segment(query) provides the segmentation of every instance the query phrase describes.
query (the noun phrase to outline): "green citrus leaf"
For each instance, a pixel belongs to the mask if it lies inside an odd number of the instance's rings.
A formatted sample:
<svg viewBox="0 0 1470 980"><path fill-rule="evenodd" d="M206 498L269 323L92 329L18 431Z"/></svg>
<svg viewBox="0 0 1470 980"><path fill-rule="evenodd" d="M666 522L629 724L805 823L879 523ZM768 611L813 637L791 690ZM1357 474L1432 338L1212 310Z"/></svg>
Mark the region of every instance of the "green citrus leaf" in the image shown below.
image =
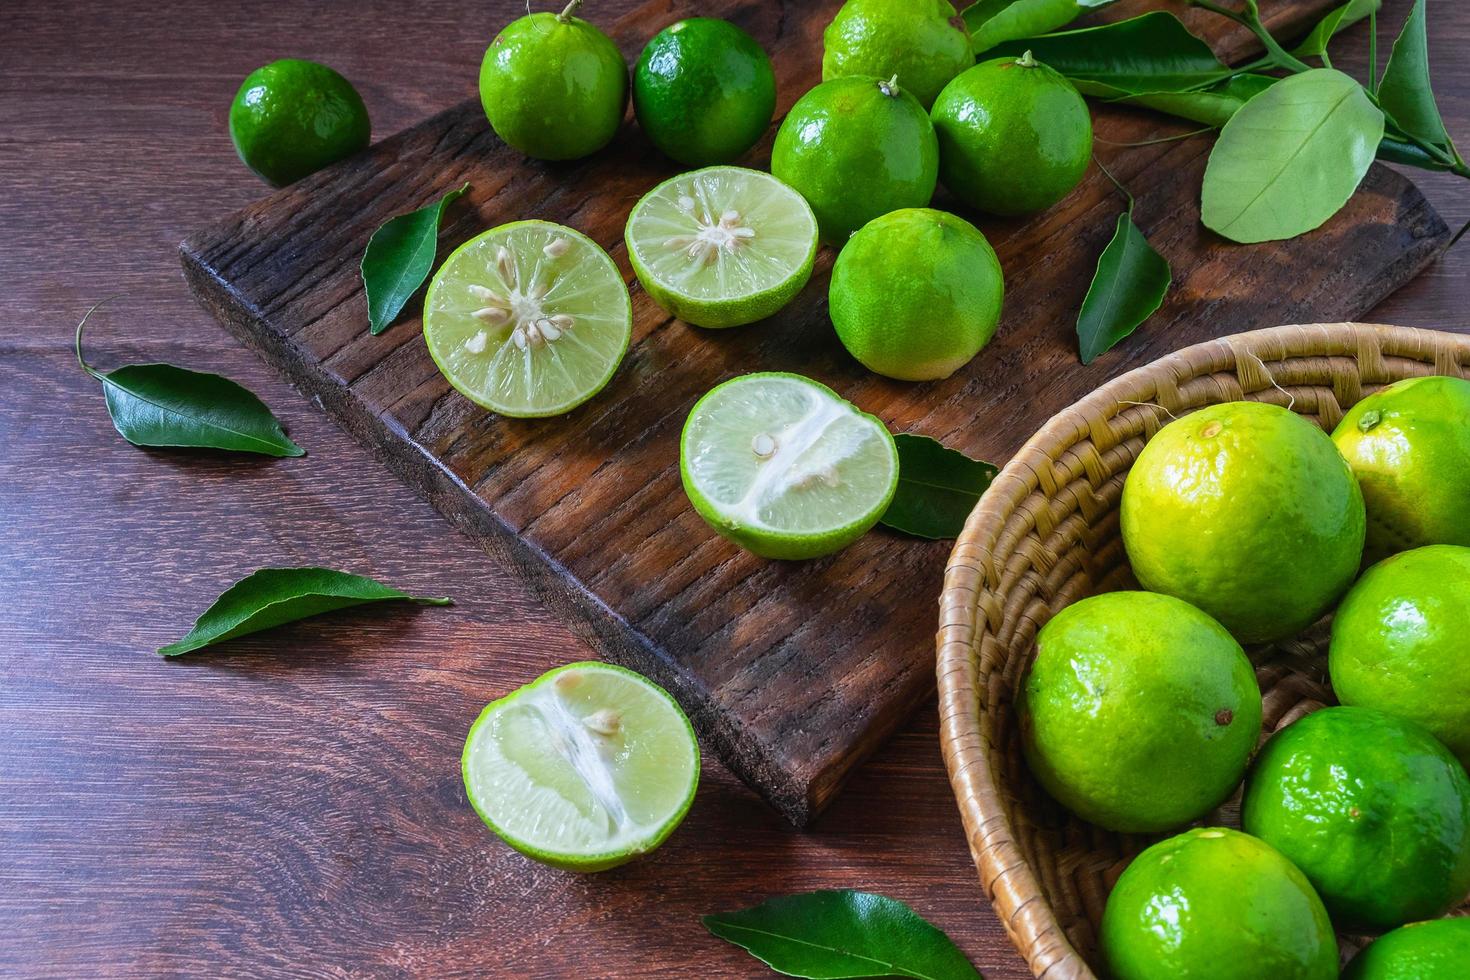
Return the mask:
<svg viewBox="0 0 1470 980"><path fill-rule="evenodd" d="M431 272L437 249L438 232L443 213L449 204L464 193L471 186L467 184L446 194L437 202L410 213L396 216L379 227L370 240L361 263L361 272L367 296L371 334L379 334L391 324Z"/></svg>
<svg viewBox="0 0 1470 980"><path fill-rule="evenodd" d="M1230 77L1203 90L1179 92L1160 91L1125 95L1111 101L1140 106L1210 126L1222 127L1241 106L1278 80L1272 76L1253 73L1241 73Z"/></svg>
<svg viewBox="0 0 1470 980"><path fill-rule="evenodd" d="M711 934L742 947L775 970L790 976L831 980L842 978L899 976L929 980L957 980L982 976L947 936L903 903L881 895L847 890L825 890L772 898L752 908L704 916L702 921Z"/></svg>
<svg viewBox="0 0 1470 980"><path fill-rule="evenodd" d="M1112 97L1136 93L1190 90L1210 85L1232 74L1203 40L1192 34L1174 14L1158 11L1105 25L1004 42L991 50L991 57L1019 56L1029 49L1035 58L1071 79L1083 94Z"/></svg>
<svg viewBox="0 0 1470 980"><path fill-rule="evenodd" d="M178 448L206 448L254 453L277 457L300 457L306 452L286 436L279 422L259 398L243 386L219 375L193 371L166 364L126 365L106 373L95 370L83 358L81 347L84 325L100 304L91 308L78 325L75 338L76 355L81 368L102 383L106 405L116 430L128 441L136 446Z"/></svg>
<svg viewBox="0 0 1470 980"><path fill-rule="evenodd" d="M1319 57L1326 53L1330 41L1336 33L1377 11L1380 7L1382 0L1348 0L1350 1L1330 11L1319 20L1308 35L1291 52L1296 58Z"/></svg>
<svg viewBox="0 0 1470 980"><path fill-rule="evenodd" d="M1077 324L1081 360L1086 365L1128 336L1160 307L1172 280L1169 264L1151 245L1132 219L1132 208L1119 215L1114 235L1099 257L1094 277L1081 307Z"/></svg>
<svg viewBox="0 0 1470 980"><path fill-rule="evenodd" d="M1399 36L1395 41L1378 90L1379 104L1399 130L1432 145L1448 148L1450 141L1431 88L1428 61L1425 6L1425 0L1416 0Z"/></svg>
<svg viewBox="0 0 1470 980"><path fill-rule="evenodd" d="M258 570L227 589L196 621L189 633L181 639L158 650L161 655L173 656L190 652L240 636L331 611L378 601L397 600L440 606L453 604L450 599L414 597L369 578L326 568L269 568Z"/></svg>
<svg viewBox="0 0 1470 980"><path fill-rule="evenodd" d="M999 470L991 464L973 459L926 436L902 433L894 435L899 458L898 490L879 523L892 529L921 538L945 539L958 537L970 513Z"/></svg>
<svg viewBox="0 0 1470 980"><path fill-rule="evenodd" d="M1203 224L1230 240L1247 243L1290 238L1315 229L1340 210L1354 192L1373 161L1384 132L1384 117L1357 82L1339 71L1324 68L1306 71L1280 80L1244 105L1225 125L1209 158L1202 187L1201 214Z"/></svg>
<svg viewBox="0 0 1470 980"><path fill-rule="evenodd" d="M981 0L963 11L963 19L972 39L972 45L977 55L983 54L996 45L1006 41L1046 34L1065 26L1084 13L1110 5L1115 0Z"/></svg>

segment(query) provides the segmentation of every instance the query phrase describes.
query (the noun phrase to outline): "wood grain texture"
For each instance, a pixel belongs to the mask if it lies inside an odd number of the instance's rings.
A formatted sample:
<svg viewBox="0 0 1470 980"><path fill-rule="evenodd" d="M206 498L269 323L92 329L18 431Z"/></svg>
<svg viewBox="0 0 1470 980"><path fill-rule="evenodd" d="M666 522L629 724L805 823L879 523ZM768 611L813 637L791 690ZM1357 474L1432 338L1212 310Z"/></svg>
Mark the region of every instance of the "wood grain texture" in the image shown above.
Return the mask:
<svg viewBox="0 0 1470 980"><path fill-rule="evenodd" d="M1175 286L1163 311L1118 351L1083 369L1072 326L1096 259L1123 204L1100 170L1053 210L1027 220L976 219L992 239L1008 277L1007 307L996 339L977 360L943 383L911 385L872 376L841 349L829 325L825 299L832 252L823 251L814 281L795 303L765 323L732 332L702 331L672 319L654 304L630 275L621 235L628 211L644 192L676 170L630 125L607 151L568 165L533 162L499 142L472 99L190 237L183 245L184 270L203 303L466 532L517 571L607 657L649 674L680 697L699 730L729 764L799 826L821 811L851 768L894 730L932 687L935 598L947 546L877 532L830 560L772 563L745 553L707 529L683 497L677 469L677 435L693 401L718 383L750 370L793 371L818 378L899 431L922 433L999 464L1044 420L1115 371L1198 340L1273 323L1359 316L1425 266L1448 238L1448 229L1414 187L1386 168L1376 167L1347 208L1318 232L1287 243L1233 246L1201 228L1197 204L1208 139L1127 148L1115 146L1172 130L1154 115L1095 106L1100 155L1138 198L1137 219L1174 268ZM447 218L440 247L449 250L485 228L530 216L570 224L609 249L633 285L634 342L620 372L600 396L566 416L533 422L496 417L465 400L442 378L422 342L417 311L381 336L369 335L358 266L368 238L388 217L417 208L467 181L472 189ZM720 0L698 10L734 20L766 45L777 72L781 111L818 80L822 30L839 4ZM656 26L695 8L656 0L610 25L631 60ZM1306 23L1326 2L1303 0L1277 8L1276 21ZM1246 52L1241 37L1216 32L1226 56ZM746 161L764 167L770 154L764 143ZM1119 4L1111 18L1144 9Z"/></svg>
<svg viewBox="0 0 1470 980"><path fill-rule="evenodd" d="M340 69L363 91L380 138L474 94L473 70L490 36L517 11L512 0L395 2L10 0L0 4L0 376L0 582L7 600L0 618L0 974L8 976L305 976L748 977L766 975L747 955L705 934L698 914L808 887L865 887L902 898L950 933L991 980L1029 977L979 890L939 755L932 702L861 768L813 828L795 834L711 755L688 822L652 859L590 880L548 870L517 856L481 828L454 779L464 731L481 705L555 665L592 655L518 580L485 555L200 310L179 278L175 246L188 232L266 193L236 159L223 126L230 97L249 70L278 56L316 57ZM259 393L312 455L281 463L131 449L110 428L96 385L76 371L67 344L82 312L112 295L89 329L89 354L102 366L161 359L230 375ZM260 565L315 562L348 568L460 601L452 610L350 612L237 641L218 658L168 665L152 655L234 578ZM1439 327L1470 324L1470 251L1460 245L1373 311L1372 319ZM1459 135L1470 131L1470 10L1432 5L1431 57L1447 125ZM1470 218L1470 196L1454 178L1409 172L1453 227ZM1361 76L1366 42L1361 24L1342 36L1333 61ZM610 20L637 0L588 0ZM1395 30L1410 5L1386 0L1383 23Z"/></svg>

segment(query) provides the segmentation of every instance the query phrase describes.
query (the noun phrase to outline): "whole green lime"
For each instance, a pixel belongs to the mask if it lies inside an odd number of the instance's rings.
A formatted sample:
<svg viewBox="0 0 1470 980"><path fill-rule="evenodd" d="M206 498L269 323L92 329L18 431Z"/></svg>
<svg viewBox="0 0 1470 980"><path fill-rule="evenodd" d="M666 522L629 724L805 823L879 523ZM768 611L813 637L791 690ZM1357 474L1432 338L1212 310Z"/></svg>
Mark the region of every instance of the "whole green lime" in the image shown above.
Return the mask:
<svg viewBox="0 0 1470 980"><path fill-rule="evenodd" d="M940 146L940 179L946 188L969 206L997 215L1017 215L1047 209L1071 192L1083 178L1091 159L1093 139L1089 110L1076 88L1061 74L1033 59L1028 51L1021 59L1006 57L980 62L948 83L935 102L931 115Z"/></svg>
<svg viewBox="0 0 1470 980"><path fill-rule="evenodd" d="M949 0L847 0L824 31L823 80L855 75L897 79L927 110L949 80L975 63L969 37Z"/></svg>
<svg viewBox="0 0 1470 980"><path fill-rule="evenodd" d="M933 196L938 174L938 146L930 119L914 97L899 87L875 77L852 76L820 83L800 98L780 126L773 149L771 172L801 193L815 211L823 241L840 248L857 231L874 218L902 208L924 208Z"/></svg>
<svg viewBox="0 0 1470 980"><path fill-rule="evenodd" d="M900 380L921 381L947 377L971 360L992 338L1000 316L1004 287L1000 263L984 235L970 223L952 214L925 208L897 210L872 220L851 238L836 260L829 287L830 315L840 341L855 358L872 371Z"/></svg>
<svg viewBox="0 0 1470 980"><path fill-rule="evenodd" d="M482 104L494 131L509 145L532 157L549 160L566 160L584 157L604 147L614 136L624 117L628 96L628 71L623 56L611 39L594 25L571 14L579 4L574 1L561 13L539 12L521 17L506 26L487 48L480 68L479 89Z"/></svg>
<svg viewBox="0 0 1470 980"><path fill-rule="evenodd" d="M1470 548L1437 544L1401 553L1370 567L1343 599L1333 622L1328 668L1334 690L1341 703L1374 708L1421 724L1456 754L1463 764L1470 764Z"/></svg>
<svg viewBox="0 0 1470 980"><path fill-rule="evenodd" d="M1358 402L1344 417L1332 437L1352 468L1364 495L1368 518L1367 551L1370 561L1401 550L1432 544L1470 545L1470 381L1447 377L1425 377L1397 382Z"/></svg>
<svg viewBox="0 0 1470 980"><path fill-rule="evenodd" d="M1244 772L1261 730L1262 702L1252 666L1232 636L1210 617L1179 599L1145 592L1113 592L1074 602L1051 619L1038 634L1036 658L1023 682L1018 705L1023 750L1032 773L1052 796L1089 822L1120 832L1155 832L1174 828L1207 814L1233 791Z"/></svg>
<svg viewBox="0 0 1470 980"><path fill-rule="evenodd" d="M1251 836L1223 828L1195 828L1152 845L1131 862L1108 897L1101 926L1101 946L1113 980L1155 980L1198 977L1213 980L1329 980L1338 976L1338 949L1332 926L1322 902L1301 872L1272 847Z"/></svg>
<svg viewBox="0 0 1470 980"><path fill-rule="evenodd" d="M1216 618L1243 643L1262 643L1291 637L1326 612L1352 582L1361 561L1365 522L1362 496L1350 470L1326 434L1302 417L1280 407L1260 402L1231 402L1210 406L1165 426L1146 445L1131 468L1122 495L1120 528L1135 576L1145 588L1183 598Z"/></svg>
<svg viewBox="0 0 1470 980"><path fill-rule="evenodd" d="M1470 918L1459 917L1408 924L1383 935L1354 958L1343 975L1344 980L1461 980L1470 974Z"/></svg>
<svg viewBox="0 0 1470 980"><path fill-rule="evenodd" d="M1274 735L1262 749L1248 777L1241 810L1242 828L1277 848L1310 879L1339 927L1374 932L1442 914L1461 901L1470 889L1470 778L1456 759L1422 727L1369 708L1335 707L1309 714Z"/></svg>
<svg viewBox="0 0 1470 980"><path fill-rule="evenodd" d="M281 59L259 68L246 77L232 103L229 115L229 132L240 159L256 174L274 186L284 186L367 147L372 129L365 105L354 87L336 71L319 63L297 59Z"/></svg>
<svg viewBox="0 0 1470 980"><path fill-rule="evenodd" d="M776 98L776 80L768 56L759 43L742 29L724 20L697 17L679 21L660 32L645 46L634 74L633 97L636 118L652 142L669 157L687 165L699 167L730 162L751 148L765 133L773 117Z"/></svg>

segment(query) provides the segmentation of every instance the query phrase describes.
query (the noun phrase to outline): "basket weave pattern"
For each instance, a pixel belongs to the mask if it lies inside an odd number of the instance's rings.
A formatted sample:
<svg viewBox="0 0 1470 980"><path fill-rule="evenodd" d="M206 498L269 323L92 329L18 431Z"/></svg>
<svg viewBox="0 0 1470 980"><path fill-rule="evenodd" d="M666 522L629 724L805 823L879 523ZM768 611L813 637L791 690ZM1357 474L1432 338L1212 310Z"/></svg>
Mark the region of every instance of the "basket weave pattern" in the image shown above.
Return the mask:
<svg viewBox="0 0 1470 980"><path fill-rule="evenodd" d="M1118 505L1128 469L1148 439L1172 418L1220 401L1257 400L1289 407L1330 431L1354 403L1387 383L1426 374L1470 376L1470 336L1373 324L1337 323L1282 326L1228 337L1187 348L1110 382L1050 420L1003 469L970 517L948 561L941 604L937 667L943 752L980 879L997 915L1036 976L1054 980L1095 977L1088 963L1097 963L1097 930L1109 889L1132 856L1156 838L1106 832L1069 815L1034 784L1023 764L1011 705L1023 672L1033 657L1036 632L1061 608L1093 593L1137 587L1128 568L1119 530ZM1328 631L1320 625L1294 641L1250 651L1265 701L1264 728L1267 733L1332 700L1323 653ZM1233 801L1209 821L1238 825Z"/></svg>

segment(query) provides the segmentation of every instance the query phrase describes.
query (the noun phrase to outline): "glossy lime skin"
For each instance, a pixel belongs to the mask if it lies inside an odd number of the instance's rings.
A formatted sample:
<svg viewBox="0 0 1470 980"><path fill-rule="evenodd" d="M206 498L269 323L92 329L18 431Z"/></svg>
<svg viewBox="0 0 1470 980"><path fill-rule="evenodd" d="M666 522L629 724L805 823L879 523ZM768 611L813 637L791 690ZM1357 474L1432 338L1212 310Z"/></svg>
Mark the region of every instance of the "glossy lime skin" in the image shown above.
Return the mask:
<svg viewBox="0 0 1470 980"><path fill-rule="evenodd" d="M1459 917L1408 924L1383 935L1355 957L1343 974L1344 980L1461 980L1470 975L1470 918Z"/></svg>
<svg viewBox="0 0 1470 980"><path fill-rule="evenodd" d="M957 9L947 0L848 0L824 31L823 80L855 75L896 79L927 110L946 84L975 62L968 34L957 25Z"/></svg>
<svg viewBox="0 0 1470 980"><path fill-rule="evenodd" d="M727 21L710 18L689 18L675 23L655 36L643 51L634 74L633 99L637 119L652 142L669 157L684 164L699 167L730 162L749 150L765 133L773 118L776 98L775 76L766 51L749 34Z"/></svg>
<svg viewBox="0 0 1470 980"><path fill-rule="evenodd" d="M1230 795L1244 773L1261 728L1262 702L1254 671L1239 644L1214 620L1181 600L1146 592L1114 592L1083 599L1063 609L1039 631L1037 656L1022 685L1018 708L1024 755L1033 774L1052 796L1087 821L1121 832L1154 832L1172 829L1205 815Z"/></svg>
<svg viewBox="0 0 1470 980"><path fill-rule="evenodd" d="M839 248L867 222L897 209L926 207L932 197L937 183L939 149L929 117L912 95L875 77L852 76L824 82L811 89L796 103L779 128L773 149L771 173L803 194L817 216L822 240Z"/></svg>
<svg viewBox="0 0 1470 980"><path fill-rule="evenodd" d="M1131 468L1122 495L1121 524L1124 543L1136 577L1146 589L1183 598L1215 617L1243 644L1273 642L1294 635L1325 613L1350 585L1360 565L1365 527L1363 499L1350 470L1326 434L1302 417L1275 405L1256 402L1231 402L1210 406L1164 426L1147 444Z"/></svg>
<svg viewBox="0 0 1470 980"><path fill-rule="evenodd" d="M1433 545L1397 554L1369 568L1344 598L1334 619L1328 669L1335 693L1342 703L1373 708L1419 723L1446 745L1464 764L1470 764L1470 548L1451 545Z"/></svg>
<svg viewBox="0 0 1470 980"><path fill-rule="evenodd" d="M945 187L968 206L993 214L1007 216L1041 211L1060 201L1078 185L1090 164L1093 141L1090 114L1082 96L1066 78L1043 64L1007 57L980 62L950 82L935 101L931 115L940 146L940 178Z"/></svg>
<svg viewBox="0 0 1470 980"><path fill-rule="evenodd" d="M1000 263L984 235L965 219L926 207L892 211L871 221L850 239L837 258L829 287L829 309L836 333L851 354L872 371L900 380L919 381L947 377L967 363L993 338L1001 311L1004 287Z"/></svg>
<svg viewBox="0 0 1470 980"><path fill-rule="evenodd" d="M232 103L229 115L230 136L242 161L260 177L275 186L284 186L369 146L371 127L365 104L352 85L333 69L318 63L297 59L282 59L259 68L245 78Z"/></svg>
<svg viewBox="0 0 1470 980"><path fill-rule="evenodd" d="M615 135L624 117L628 98L628 67L616 45L599 28L577 17L541 12L521 17L505 27L487 48L480 68L479 89L482 105L494 131L511 146L532 157L548 160L566 160L584 157L604 147Z"/></svg>
<svg viewBox="0 0 1470 980"><path fill-rule="evenodd" d="M1311 881L1340 928L1374 932L1442 914L1460 902L1470 890L1470 778L1456 759L1423 728L1370 708L1334 707L1311 713L1274 735L1261 751L1248 776L1241 810L1242 828L1266 841L1292 861Z"/></svg>
<svg viewBox="0 0 1470 980"><path fill-rule="evenodd" d="M1264 980L1329 980L1338 976L1338 947L1327 913L1308 880L1280 853L1254 837L1224 828L1195 828L1160 842L1143 851L1123 872L1108 899L1101 926L1101 946L1113 980Z"/></svg>
<svg viewBox="0 0 1470 980"><path fill-rule="evenodd" d="M1332 436L1356 475L1365 499L1368 519L1367 552L1370 561L1425 544L1470 545L1470 381L1447 377L1428 377L1399 381L1360 401L1344 417Z"/></svg>

